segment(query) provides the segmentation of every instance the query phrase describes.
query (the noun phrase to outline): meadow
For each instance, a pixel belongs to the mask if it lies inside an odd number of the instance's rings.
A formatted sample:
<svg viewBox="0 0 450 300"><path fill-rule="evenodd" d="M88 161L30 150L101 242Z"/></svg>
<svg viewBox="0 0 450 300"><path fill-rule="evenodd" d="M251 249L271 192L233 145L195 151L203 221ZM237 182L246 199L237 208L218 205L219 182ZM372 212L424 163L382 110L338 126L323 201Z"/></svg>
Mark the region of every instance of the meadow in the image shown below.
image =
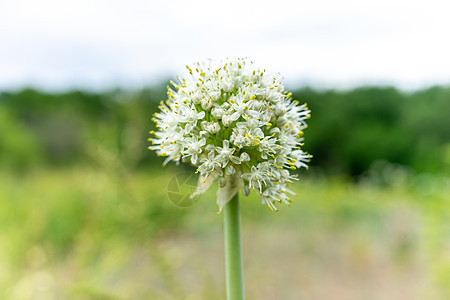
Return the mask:
<svg viewBox="0 0 450 300"><path fill-rule="evenodd" d="M26 174L16 175L4 172L0 173L0 219L2 231L0 237L0 299L222 299L224 292L224 281L222 215L218 214L213 190L204 195L191 207L179 207L170 202L167 193L167 184L178 169L170 168L129 173L121 169L100 170L87 166L61 170L38 169ZM246 288L248 299L446 299L450 292L449 222L450 216L450 179L410 174L400 167L387 164L357 184L344 178L312 176L292 185L297 194L292 207L284 207L277 213L271 212L253 196L241 199ZM386 180L394 171L396 180Z"/></svg>

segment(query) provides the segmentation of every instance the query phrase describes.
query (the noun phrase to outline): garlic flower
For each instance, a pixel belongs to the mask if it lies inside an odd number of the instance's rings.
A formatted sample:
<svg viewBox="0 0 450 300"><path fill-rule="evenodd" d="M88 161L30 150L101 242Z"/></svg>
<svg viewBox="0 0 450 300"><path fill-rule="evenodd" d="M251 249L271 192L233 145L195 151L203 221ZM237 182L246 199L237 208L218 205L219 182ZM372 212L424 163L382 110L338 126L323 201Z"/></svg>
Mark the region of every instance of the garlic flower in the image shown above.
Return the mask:
<svg viewBox="0 0 450 300"><path fill-rule="evenodd" d="M158 155L165 157L164 165L170 161L179 162L188 162L197 167L197 171L201 176L200 187L211 184L218 176L219 182L218 205L222 208L240 188L245 196L252 190L260 193L262 201L272 210L276 210L275 203L284 203L288 205L293 201L287 194L294 194L287 188L298 175L292 175L291 170L306 166L311 156L302 150L303 142L303 131L307 126L306 121L310 116L310 111L306 104L301 105L291 98L292 94L286 92L278 76L272 76L249 60L239 59L227 59L223 62L196 63L192 67L186 66L190 75L184 79L178 77L178 83L171 82L172 88L168 86L168 100L159 104L160 112L156 113L153 119L158 129L150 140L153 144L148 148L156 151ZM220 196L220 189L228 189L224 196Z"/></svg>

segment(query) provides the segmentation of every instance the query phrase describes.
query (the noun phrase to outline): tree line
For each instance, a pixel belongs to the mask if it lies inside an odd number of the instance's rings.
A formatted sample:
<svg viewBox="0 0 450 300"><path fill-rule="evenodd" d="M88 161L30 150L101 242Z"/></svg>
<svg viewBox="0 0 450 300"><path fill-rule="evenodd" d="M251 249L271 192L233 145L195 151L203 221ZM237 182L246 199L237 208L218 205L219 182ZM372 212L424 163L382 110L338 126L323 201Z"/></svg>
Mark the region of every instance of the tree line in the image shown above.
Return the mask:
<svg viewBox="0 0 450 300"><path fill-rule="evenodd" d="M77 90L58 93L51 93L29 88L16 91L5 91L0 93L0 168L8 168L25 171L34 167L58 167L78 164L103 165L118 163L130 169L136 169L156 166L162 162L148 149L148 131L153 129L151 118L161 100L167 99L163 86L132 91L119 89L98 93ZM381 159L413 168L417 172L441 173L450 171L450 88L438 86L406 94L393 87L363 87L345 91L304 88L293 91L293 97L302 103L307 102L312 111L312 117L309 121L309 128L305 130L305 149L313 155L311 165L329 174L348 174L355 177L363 173L376 161Z"/></svg>

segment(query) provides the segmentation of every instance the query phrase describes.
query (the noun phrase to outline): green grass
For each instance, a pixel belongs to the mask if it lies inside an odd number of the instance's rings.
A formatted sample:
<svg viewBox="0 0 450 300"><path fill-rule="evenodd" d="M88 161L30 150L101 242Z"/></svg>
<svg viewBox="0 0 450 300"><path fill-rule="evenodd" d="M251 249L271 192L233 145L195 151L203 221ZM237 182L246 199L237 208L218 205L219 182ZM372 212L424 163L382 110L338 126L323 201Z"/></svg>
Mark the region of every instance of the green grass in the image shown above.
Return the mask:
<svg viewBox="0 0 450 300"><path fill-rule="evenodd" d="M176 207L168 199L166 191L168 183L176 169L160 169L137 173L131 173L99 170L88 167L63 170L36 170L25 175L15 175L5 171L0 173L0 299L223 299L225 294L222 218L215 203L214 187L189 208ZM373 180L357 184L340 179L313 179L301 181L291 187L298 193L291 208L280 206L280 212L273 213L260 203L257 196L241 197L245 281L248 299L445 299L450 296L450 188L448 179L422 175L382 185Z"/></svg>

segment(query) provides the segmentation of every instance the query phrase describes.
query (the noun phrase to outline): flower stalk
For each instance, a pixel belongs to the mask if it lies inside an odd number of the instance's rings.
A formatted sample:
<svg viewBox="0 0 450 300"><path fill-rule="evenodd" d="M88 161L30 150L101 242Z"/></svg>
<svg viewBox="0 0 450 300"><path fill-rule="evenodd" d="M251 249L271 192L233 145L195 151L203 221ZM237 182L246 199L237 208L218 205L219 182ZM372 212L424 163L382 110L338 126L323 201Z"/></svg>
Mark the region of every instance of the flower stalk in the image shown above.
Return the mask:
<svg viewBox="0 0 450 300"><path fill-rule="evenodd" d="M252 190L259 194L262 203L267 205L271 211L277 211L277 204L284 204L289 206L295 193L288 188L293 181L298 180L297 175L292 172L299 168L306 168L311 156L302 150L304 144L303 130L307 128L306 120L310 118L310 111L306 104L301 104L292 98L292 93L286 92L279 76L270 74L247 59L238 58L221 61L212 61L186 66L190 74L185 78L178 77L178 83L172 82L167 91L168 99L160 102L159 111L152 117L158 130L149 132L155 136L148 139L151 143L150 149L165 158L164 165L171 161L177 163L189 163L197 168L196 173L200 174L198 186L191 198L203 193L218 179L217 202L220 211L224 211L226 285L228 300L244 300L244 292L238 192L248 197Z"/></svg>
<svg viewBox="0 0 450 300"><path fill-rule="evenodd" d="M224 206L224 218L225 252L226 285L227 295L227 300L244 300L244 290L242 249L241 240L240 222L239 199L237 192L234 197Z"/></svg>

